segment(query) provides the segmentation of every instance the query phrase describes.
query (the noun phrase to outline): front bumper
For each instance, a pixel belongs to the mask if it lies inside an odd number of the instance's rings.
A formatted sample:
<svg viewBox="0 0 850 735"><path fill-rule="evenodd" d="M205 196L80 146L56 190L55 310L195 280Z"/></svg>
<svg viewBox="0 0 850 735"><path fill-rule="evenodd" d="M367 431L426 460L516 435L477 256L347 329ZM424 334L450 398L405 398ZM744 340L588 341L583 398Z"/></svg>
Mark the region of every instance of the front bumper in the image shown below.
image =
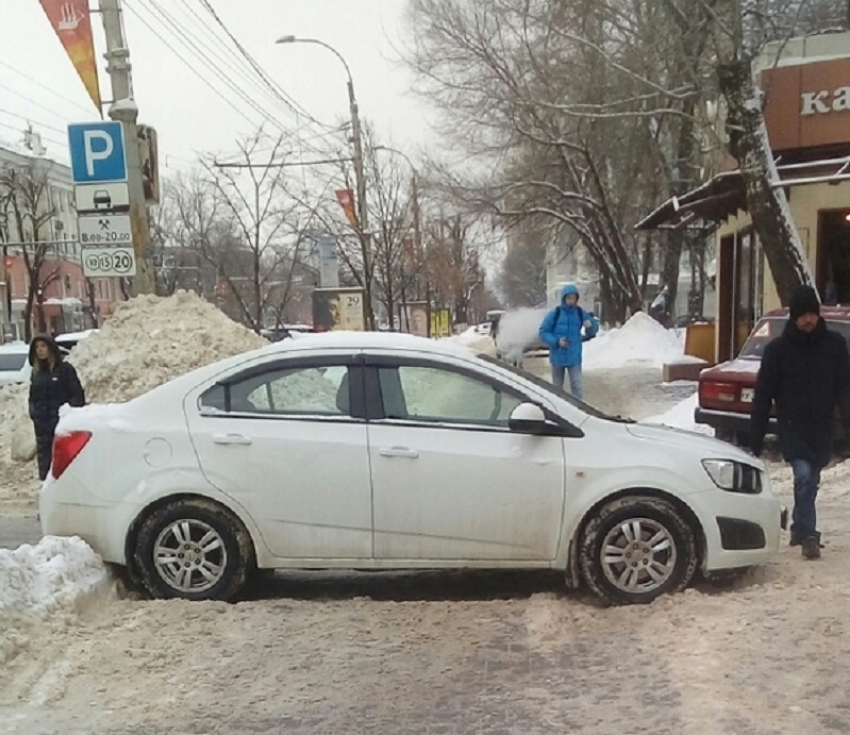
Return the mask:
<svg viewBox="0 0 850 735"><path fill-rule="evenodd" d="M720 491L701 493L692 501L700 506L700 516L711 520L703 524L706 545L702 569L707 572L759 565L770 561L779 549L781 528L787 515L780 502L767 487L760 495L744 495Z"/></svg>

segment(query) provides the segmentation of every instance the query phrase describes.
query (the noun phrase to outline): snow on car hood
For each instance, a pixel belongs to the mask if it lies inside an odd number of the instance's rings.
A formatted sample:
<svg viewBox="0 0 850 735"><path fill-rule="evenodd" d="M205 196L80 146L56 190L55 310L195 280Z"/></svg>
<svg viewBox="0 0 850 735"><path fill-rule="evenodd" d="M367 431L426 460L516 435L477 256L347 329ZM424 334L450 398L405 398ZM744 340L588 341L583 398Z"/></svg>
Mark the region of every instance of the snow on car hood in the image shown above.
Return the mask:
<svg viewBox="0 0 850 735"><path fill-rule="evenodd" d="M705 458L714 458L734 460L761 467L761 462L750 454L730 444L705 435L661 425L641 424L631 424L626 426L626 430L634 437L658 442L678 448L688 450Z"/></svg>

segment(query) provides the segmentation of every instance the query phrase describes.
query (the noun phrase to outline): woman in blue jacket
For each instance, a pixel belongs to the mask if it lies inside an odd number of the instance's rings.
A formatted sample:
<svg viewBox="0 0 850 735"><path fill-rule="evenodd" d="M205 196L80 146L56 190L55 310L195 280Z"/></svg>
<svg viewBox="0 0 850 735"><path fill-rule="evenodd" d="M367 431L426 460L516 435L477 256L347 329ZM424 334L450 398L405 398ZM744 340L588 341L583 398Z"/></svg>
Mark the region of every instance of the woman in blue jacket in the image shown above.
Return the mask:
<svg viewBox="0 0 850 735"><path fill-rule="evenodd" d="M562 389L565 382L565 374L569 374L570 392L575 397L582 400L582 342L594 338L598 330L598 319L590 312L586 312L578 306L579 290L574 284L566 284L561 293L561 304L549 312L544 319L539 330L540 339L550 347L549 358L552 370L552 383Z"/></svg>

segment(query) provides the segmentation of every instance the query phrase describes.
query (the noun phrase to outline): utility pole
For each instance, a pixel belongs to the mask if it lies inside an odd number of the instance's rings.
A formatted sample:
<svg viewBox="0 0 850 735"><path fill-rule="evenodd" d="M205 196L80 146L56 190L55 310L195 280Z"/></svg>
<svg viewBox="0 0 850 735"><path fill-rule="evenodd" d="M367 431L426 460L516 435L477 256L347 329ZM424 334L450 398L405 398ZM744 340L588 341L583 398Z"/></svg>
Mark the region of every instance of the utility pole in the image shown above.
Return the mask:
<svg viewBox="0 0 850 735"><path fill-rule="evenodd" d="M353 153L353 159L357 190L358 220L363 240L365 299L370 330L375 328L372 306L372 259L371 236L368 223L368 213L367 192L362 140L362 131L359 114L359 107L356 100L352 78L350 76L347 84L352 125Z"/></svg>
<svg viewBox="0 0 850 735"><path fill-rule="evenodd" d="M107 70L111 79L112 100L109 110L109 117L123 124L124 140L127 164L128 186L133 247L135 252L137 273L132 282L135 295L154 293L154 282L146 256L150 239L147 206L144 189L140 145L137 131L138 107L134 99L131 76L130 54L125 40L120 0L98 0L105 32L107 48L105 56L108 63Z"/></svg>

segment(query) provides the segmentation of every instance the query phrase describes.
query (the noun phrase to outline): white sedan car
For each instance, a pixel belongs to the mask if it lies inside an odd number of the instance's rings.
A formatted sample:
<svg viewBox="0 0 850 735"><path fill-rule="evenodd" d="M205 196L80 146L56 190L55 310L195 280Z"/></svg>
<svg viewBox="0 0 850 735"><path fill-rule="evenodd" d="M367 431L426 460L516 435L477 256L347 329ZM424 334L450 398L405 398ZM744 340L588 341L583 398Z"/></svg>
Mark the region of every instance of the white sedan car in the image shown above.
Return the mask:
<svg viewBox="0 0 850 735"><path fill-rule="evenodd" d="M45 534L82 536L106 561L125 566L155 596L195 599L233 599L255 569L546 568L561 570L572 588L583 582L611 604L643 603L686 587L699 566L705 573L764 563L778 550L781 509L760 461L728 444L702 436L610 418L532 376L452 345L404 335L333 333L288 340L194 371L126 404L73 409L60 421L50 475L41 492L41 517Z"/></svg>

